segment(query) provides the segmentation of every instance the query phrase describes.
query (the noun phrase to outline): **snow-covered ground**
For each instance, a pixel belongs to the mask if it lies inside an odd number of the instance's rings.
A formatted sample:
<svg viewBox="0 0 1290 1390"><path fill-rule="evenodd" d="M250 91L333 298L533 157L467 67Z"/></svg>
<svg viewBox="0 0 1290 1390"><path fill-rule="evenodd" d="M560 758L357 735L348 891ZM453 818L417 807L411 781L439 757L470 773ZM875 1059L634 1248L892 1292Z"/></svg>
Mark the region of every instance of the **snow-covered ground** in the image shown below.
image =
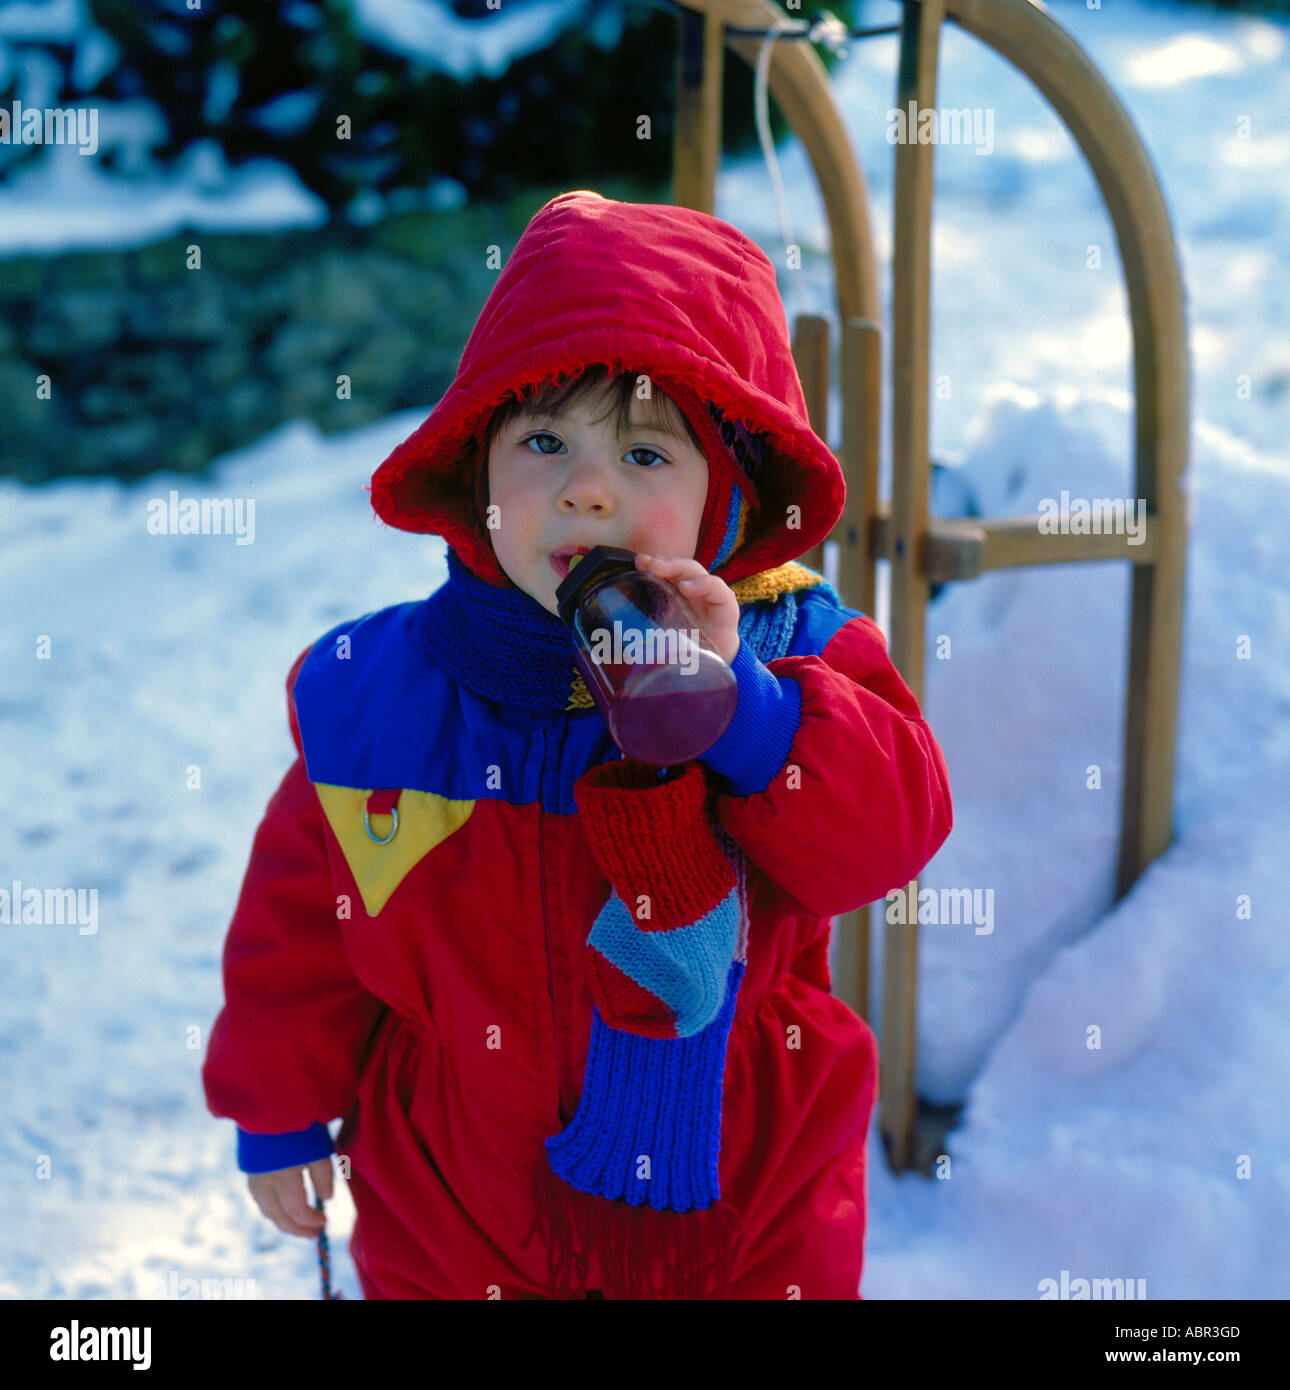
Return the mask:
<svg viewBox="0 0 1290 1390"><path fill-rule="evenodd" d="M1290 379L1290 131L1283 88L1290 38L1286 24L1119 1L1052 8L1103 68L1140 128L1165 187L1188 287L1194 403L1183 680L1175 799L1177 840L1112 908L1129 575L1116 564L1001 572L946 590L930 613L926 711L950 762L957 826L922 878L925 887L969 888L993 908L988 923L922 926L918 1089L931 1099L968 1102L941 1179L889 1175L875 1131L870 1156L867 1298L1036 1298L1044 1278L1145 1278L1147 1297L1284 1297L1289 1291L1290 918L1284 867L1290 826L1290 569L1280 554L1290 509L1284 418ZM173 1297L185 1278L253 1278L257 1298L317 1296L313 1245L281 1234L255 1211L234 1162L232 1126L205 1113L198 1074L209 1027L220 1004L219 953L258 817L291 757L281 682L296 653L339 619L429 592L444 578L441 542L381 528L361 491L375 464L425 416L418 409L333 440L298 422L221 461L212 481L157 475L133 486L78 482L31 490L0 482L0 724L1 884L98 888L95 926L4 924L0 1040L1 1297ZM943 41L941 105L992 107L994 150L937 149L933 374L949 377L951 396L933 402L932 448L986 515L1032 512L1046 496L1131 496L1129 346L1114 238L1087 168L1040 97L967 35L949 29ZM890 254L890 147L885 137L896 41L854 43L835 81L870 183L884 271ZM255 499L255 539L149 534L148 502L178 494ZM759 158L721 171L717 207L782 261L769 181ZM779 152L799 243L826 245L814 184L798 152ZM328 1205L335 1275L349 1297L358 1293L345 1242L353 1212L344 1194ZM789 307L832 308L826 277L809 260ZM1101 245L1103 270L1085 269L1088 245Z"/></svg>

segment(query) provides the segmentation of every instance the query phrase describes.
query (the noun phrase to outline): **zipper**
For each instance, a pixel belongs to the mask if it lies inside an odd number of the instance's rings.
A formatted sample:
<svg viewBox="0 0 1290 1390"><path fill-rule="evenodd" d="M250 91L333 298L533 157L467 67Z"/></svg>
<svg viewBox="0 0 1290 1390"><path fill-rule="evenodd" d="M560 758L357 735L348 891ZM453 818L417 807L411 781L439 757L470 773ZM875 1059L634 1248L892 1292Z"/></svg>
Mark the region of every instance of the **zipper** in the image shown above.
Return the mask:
<svg viewBox="0 0 1290 1390"><path fill-rule="evenodd" d="M545 819L544 796L545 772L548 748L547 733L544 727L542 731L543 745L542 767L539 780L538 813L539 844L538 851L541 907L548 972L548 986L555 1051L558 1111L561 1125L566 1125L570 1117L566 1116L563 1100L562 1081L562 1055L556 1017L556 1007L554 989L554 971L545 881L544 844L544 829Z"/></svg>

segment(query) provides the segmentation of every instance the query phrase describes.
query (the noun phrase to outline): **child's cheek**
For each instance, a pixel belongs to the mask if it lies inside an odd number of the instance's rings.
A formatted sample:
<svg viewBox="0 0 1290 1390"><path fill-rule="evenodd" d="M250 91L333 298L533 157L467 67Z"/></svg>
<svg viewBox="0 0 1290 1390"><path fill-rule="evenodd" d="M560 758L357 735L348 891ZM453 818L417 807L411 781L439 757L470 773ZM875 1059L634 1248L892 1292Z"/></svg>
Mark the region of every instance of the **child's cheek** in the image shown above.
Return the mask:
<svg viewBox="0 0 1290 1390"><path fill-rule="evenodd" d="M665 503L644 504L636 513L632 523L628 546L638 551L673 558L681 554L681 538L684 533L680 518L675 508ZM680 558L689 558L688 553Z"/></svg>

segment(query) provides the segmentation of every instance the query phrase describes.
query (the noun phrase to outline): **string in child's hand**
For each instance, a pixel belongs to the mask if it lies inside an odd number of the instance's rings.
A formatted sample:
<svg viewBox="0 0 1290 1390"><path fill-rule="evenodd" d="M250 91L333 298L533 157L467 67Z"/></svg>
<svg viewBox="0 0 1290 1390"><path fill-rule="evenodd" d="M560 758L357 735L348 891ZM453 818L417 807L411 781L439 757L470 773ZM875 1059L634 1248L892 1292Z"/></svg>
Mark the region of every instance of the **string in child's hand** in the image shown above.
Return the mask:
<svg viewBox="0 0 1290 1390"><path fill-rule="evenodd" d="M322 1291L321 1296L323 1300L339 1300L345 1298L342 1291L331 1292L329 1245L325 1225L319 1232L317 1237L320 1274ZM314 1208L325 1213L325 1205L323 1199L315 1193Z"/></svg>

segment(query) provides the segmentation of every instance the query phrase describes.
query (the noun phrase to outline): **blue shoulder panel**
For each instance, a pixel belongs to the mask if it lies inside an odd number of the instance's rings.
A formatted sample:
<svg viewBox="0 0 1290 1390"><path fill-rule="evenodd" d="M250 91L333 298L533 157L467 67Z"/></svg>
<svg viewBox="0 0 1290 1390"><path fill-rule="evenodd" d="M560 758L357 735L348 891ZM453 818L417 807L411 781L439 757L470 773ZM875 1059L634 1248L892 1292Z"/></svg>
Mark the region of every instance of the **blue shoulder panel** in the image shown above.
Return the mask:
<svg viewBox="0 0 1290 1390"><path fill-rule="evenodd" d="M620 755L600 714L593 708L562 715L498 704L462 687L434 662L421 629L423 599L388 608L338 625L312 645L297 676L294 695L308 775L312 783L364 789L397 788L429 792L453 801L499 799L521 806L540 801L549 812L574 814L573 782L589 767Z"/></svg>
<svg viewBox="0 0 1290 1390"><path fill-rule="evenodd" d="M342 623L313 644L298 673L294 694L308 774L311 782L361 788L400 788L425 791L458 801L502 796L521 805L538 797L538 766L527 767L533 712L496 705L461 688L432 662L420 629L422 601L412 601Z"/></svg>
<svg viewBox="0 0 1290 1390"><path fill-rule="evenodd" d="M841 627L854 618L865 615L858 609L845 605L835 606L828 592L817 587L797 592L798 612L797 623L787 656L819 655L829 641Z"/></svg>

